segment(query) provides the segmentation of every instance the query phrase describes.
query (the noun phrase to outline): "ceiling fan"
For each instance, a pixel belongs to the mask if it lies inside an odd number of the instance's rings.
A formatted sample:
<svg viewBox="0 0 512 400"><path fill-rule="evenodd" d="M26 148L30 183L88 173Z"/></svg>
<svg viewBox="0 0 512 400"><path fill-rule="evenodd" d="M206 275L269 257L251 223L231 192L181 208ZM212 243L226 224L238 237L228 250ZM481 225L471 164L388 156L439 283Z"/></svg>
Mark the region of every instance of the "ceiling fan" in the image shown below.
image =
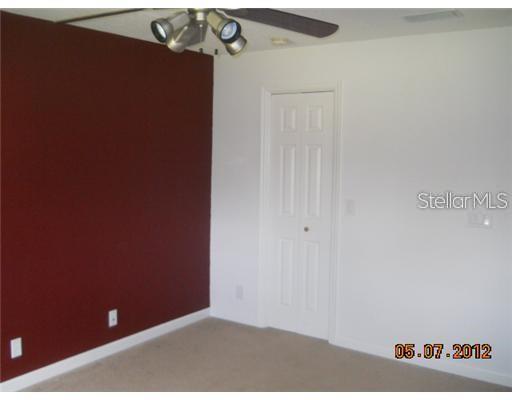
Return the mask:
<svg viewBox="0 0 512 400"><path fill-rule="evenodd" d="M166 18L159 18L151 22L151 30L156 39L160 42L166 44L169 49L178 53L182 52L188 47L203 42L209 26L214 34L224 45L230 55L238 55L245 47L248 41L241 35L242 29L240 23L230 17L243 19L281 28L319 38L324 38L336 32L340 26L335 24L278 10L265 8L229 9L193 8L178 12ZM56 21L60 23L69 23L141 11L146 9L127 9Z"/></svg>

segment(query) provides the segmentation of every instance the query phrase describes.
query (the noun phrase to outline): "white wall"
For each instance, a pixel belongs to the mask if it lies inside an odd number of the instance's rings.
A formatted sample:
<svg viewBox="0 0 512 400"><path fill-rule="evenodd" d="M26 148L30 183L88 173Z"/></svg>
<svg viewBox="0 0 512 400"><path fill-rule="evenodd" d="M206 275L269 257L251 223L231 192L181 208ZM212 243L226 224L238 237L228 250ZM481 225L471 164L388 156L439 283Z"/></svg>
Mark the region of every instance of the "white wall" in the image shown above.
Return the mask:
<svg viewBox="0 0 512 400"><path fill-rule="evenodd" d="M512 385L512 210L494 212L494 229L476 229L467 227L467 213L463 211L422 211L417 209L416 194L422 190L440 192L447 190L460 192L512 190L512 28L495 29L415 36L295 49L248 53L236 59L221 56L215 60L211 265L211 309L214 316L258 326L258 245L260 165L260 99L262 86L299 88L307 84L342 81L342 198L355 200L356 215L343 217L341 243L342 249L336 344L392 357L394 343L490 343L494 347L492 360L445 361L431 360L429 366ZM236 300L235 285L243 285L244 299Z"/></svg>

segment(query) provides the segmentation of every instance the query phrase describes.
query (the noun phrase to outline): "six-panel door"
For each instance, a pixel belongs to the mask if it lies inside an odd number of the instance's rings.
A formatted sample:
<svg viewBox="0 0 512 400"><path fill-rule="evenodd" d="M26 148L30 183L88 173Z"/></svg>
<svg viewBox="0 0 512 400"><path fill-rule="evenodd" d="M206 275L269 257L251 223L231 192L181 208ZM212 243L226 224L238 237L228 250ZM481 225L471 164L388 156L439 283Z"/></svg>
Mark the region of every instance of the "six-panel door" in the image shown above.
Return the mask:
<svg viewBox="0 0 512 400"><path fill-rule="evenodd" d="M328 334L329 274L331 239L331 216L333 141L333 92L320 92L315 93L280 94L272 96L271 113L271 188L270 192L271 228L270 264L271 280L270 298L268 302L267 317L270 326L320 338L326 339Z"/></svg>

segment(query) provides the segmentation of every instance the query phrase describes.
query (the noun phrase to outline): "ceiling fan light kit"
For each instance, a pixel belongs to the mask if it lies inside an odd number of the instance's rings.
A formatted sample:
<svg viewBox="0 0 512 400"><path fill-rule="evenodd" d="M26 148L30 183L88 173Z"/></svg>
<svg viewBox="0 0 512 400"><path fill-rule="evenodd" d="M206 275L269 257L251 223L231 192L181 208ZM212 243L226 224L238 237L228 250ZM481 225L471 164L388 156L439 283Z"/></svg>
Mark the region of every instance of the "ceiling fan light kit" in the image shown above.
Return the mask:
<svg viewBox="0 0 512 400"><path fill-rule="evenodd" d="M335 24L278 10L262 8L242 9L221 9L197 8L178 12L166 18L159 18L151 22L150 27L153 34L157 41L164 44L174 52L181 53L188 47L201 43L205 40L209 25L214 34L224 45L228 53L233 56L240 54L247 45L247 40L241 35L242 29L241 24L235 20L228 17L226 15L280 28L318 38L323 38L333 34L340 28ZM59 23L71 23L135 12L145 11L143 9L123 9L125 10L114 11L57 21ZM214 55L219 54L216 48ZM286 43L278 43L282 45Z"/></svg>
<svg viewBox="0 0 512 400"><path fill-rule="evenodd" d="M188 47L203 42L207 32L208 25L206 19L207 13L199 9L192 13L179 13L187 15L189 22L179 29L174 31L172 35L168 37L166 43L168 48L173 51L179 53L183 52ZM170 18L177 18L175 16ZM184 19L180 21L184 22Z"/></svg>
<svg viewBox="0 0 512 400"><path fill-rule="evenodd" d="M208 26L210 26L214 34L224 45L230 55L235 55L240 53L245 48L247 41L241 34L242 30L241 25L236 21L227 17L213 9L188 9L188 12L181 12L167 18L161 18L151 22L151 29L155 37L159 42L166 43L168 48L173 51L180 53L190 46L203 42L207 32Z"/></svg>

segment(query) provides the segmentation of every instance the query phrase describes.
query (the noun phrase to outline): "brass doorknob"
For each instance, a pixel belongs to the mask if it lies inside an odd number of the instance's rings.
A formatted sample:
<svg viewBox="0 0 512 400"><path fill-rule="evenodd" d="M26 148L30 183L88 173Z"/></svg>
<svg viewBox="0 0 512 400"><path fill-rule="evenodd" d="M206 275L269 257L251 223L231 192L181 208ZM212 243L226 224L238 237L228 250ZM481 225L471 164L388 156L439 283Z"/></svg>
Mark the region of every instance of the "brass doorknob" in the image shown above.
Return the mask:
<svg viewBox="0 0 512 400"><path fill-rule="evenodd" d="M307 232L309 231L309 227L305 226L307 227L304 227L304 231Z"/></svg>

